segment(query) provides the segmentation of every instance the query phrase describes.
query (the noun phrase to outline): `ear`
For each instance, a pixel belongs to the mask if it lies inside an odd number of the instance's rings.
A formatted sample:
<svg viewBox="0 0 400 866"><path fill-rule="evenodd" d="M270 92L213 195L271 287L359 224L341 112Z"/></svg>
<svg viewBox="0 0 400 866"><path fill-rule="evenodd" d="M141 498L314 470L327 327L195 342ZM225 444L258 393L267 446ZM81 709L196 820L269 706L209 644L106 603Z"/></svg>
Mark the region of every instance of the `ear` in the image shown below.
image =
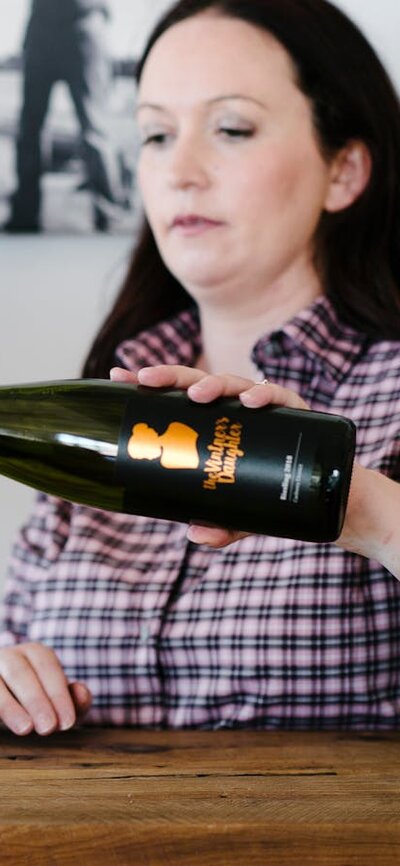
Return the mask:
<svg viewBox="0 0 400 866"><path fill-rule="evenodd" d="M337 153L331 164L330 181L325 201L325 210L329 212L335 212L349 207L363 192L369 181L372 168L372 160L368 147L361 141L353 140Z"/></svg>

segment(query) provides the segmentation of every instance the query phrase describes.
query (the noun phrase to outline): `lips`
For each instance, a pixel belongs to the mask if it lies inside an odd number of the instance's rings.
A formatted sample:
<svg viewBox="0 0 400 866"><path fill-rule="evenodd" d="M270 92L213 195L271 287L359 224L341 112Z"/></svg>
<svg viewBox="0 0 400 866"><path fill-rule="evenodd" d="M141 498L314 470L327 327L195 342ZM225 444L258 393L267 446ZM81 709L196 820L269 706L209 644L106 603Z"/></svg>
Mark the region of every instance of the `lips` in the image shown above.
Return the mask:
<svg viewBox="0 0 400 866"><path fill-rule="evenodd" d="M193 229L199 228L197 229L221 225L221 222L209 218L201 215L193 214L186 215L180 215L175 218L172 223L172 228Z"/></svg>

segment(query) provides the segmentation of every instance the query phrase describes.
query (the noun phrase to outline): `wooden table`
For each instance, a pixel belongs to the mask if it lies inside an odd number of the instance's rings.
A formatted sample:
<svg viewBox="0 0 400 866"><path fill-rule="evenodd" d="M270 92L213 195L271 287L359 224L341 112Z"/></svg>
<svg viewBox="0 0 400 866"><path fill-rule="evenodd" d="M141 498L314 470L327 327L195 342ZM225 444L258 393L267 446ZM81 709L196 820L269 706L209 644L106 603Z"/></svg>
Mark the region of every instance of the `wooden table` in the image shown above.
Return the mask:
<svg viewBox="0 0 400 866"><path fill-rule="evenodd" d="M354 866L400 866L400 735L224 731L210 732L149 732L127 729L83 728L45 738L34 735L22 739L0 730L0 866L126 866L295 866Z"/></svg>

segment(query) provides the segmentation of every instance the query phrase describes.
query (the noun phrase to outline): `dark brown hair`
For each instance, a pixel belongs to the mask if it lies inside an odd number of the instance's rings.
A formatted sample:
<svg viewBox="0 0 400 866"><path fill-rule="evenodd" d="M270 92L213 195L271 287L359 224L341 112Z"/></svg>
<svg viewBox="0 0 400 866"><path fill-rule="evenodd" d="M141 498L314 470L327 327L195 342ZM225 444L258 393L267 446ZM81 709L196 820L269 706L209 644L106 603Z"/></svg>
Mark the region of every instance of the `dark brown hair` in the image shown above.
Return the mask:
<svg viewBox="0 0 400 866"><path fill-rule="evenodd" d="M241 19L269 32L286 48L295 66L299 87L311 102L315 127L322 154L328 159L352 139L363 140L372 156L371 177L366 189L353 205L337 213L323 212L315 240L315 261L325 291L342 319L374 339L400 339L400 107L393 85L370 44L348 17L327 0L180 0L161 18L150 37L138 66L137 78L139 82L149 52L162 34L177 23L195 15L211 10L224 16ZM113 307L94 342L84 367L84 376L106 376L113 363L115 348L120 341L194 303L186 291L167 269L160 256L148 223L144 220L126 278Z"/></svg>

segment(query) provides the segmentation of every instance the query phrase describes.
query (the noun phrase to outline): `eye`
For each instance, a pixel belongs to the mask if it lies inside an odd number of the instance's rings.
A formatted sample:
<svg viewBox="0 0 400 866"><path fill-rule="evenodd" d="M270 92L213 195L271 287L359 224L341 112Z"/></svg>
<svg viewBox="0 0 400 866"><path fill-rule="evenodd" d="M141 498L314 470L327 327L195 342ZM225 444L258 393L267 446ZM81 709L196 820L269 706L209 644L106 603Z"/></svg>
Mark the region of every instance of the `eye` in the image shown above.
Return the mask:
<svg viewBox="0 0 400 866"><path fill-rule="evenodd" d="M165 144L168 138L168 134L164 132L160 132L158 133L149 134L144 136L141 142L141 146L152 145L161 146Z"/></svg>
<svg viewBox="0 0 400 866"><path fill-rule="evenodd" d="M231 126L222 126L218 130L229 138L249 138L253 136L254 130L250 128L243 128Z"/></svg>

